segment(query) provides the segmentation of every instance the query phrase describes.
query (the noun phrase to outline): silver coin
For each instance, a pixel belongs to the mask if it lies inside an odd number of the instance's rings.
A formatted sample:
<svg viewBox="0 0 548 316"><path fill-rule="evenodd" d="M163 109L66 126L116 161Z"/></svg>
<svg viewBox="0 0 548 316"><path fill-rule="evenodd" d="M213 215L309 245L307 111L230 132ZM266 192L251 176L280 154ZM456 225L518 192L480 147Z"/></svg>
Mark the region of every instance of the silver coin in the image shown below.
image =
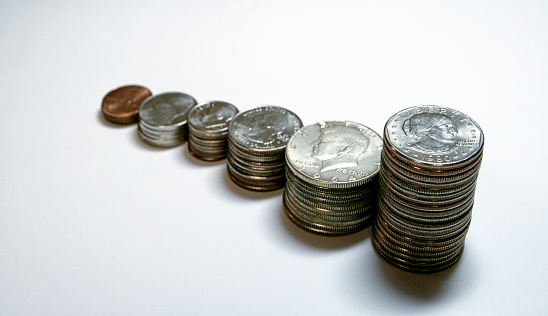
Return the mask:
<svg viewBox="0 0 548 316"><path fill-rule="evenodd" d="M482 130L476 122L466 115L450 108L433 105L427 105L408 108L397 113L389 119L385 126L385 137L388 143L403 157L414 163L432 165L439 167L448 167L462 162L475 155L483 148L484 138Z"/></svg>
<svg viewBox="0 0 548 316"><path fill-rule="evenodd" d="M466 235L470 226L476 184L483 154L484 138L482 130L477 123L467 116L455 110L437 106L418 106L401 111L392 116L385 125L381 166L379 174L379 208L373 226L373 245L379 255L391 264L402 269L419 273L429 273L442 270L457 262L461 255Z"/></svg>
<svg viewBox="0 0 548 316"><path fill-rule="evenodd" d="M203 102L193 107L188 114L188 122L190 127L197 133L205 135L221 135L228 132L228 124L238 112L238 109L233 105L229 103L221 101L206 101L208 102Z"/></svg>
<svg viewBox="0 0 548 316"><path fill-rule="evenodd" d="M139 118L148 124L155 126L180 126L186 124L187 120L187 116L190 109L197 104L194 98L186 94L178 92L166 92L149 97L141 104L139 112Z"/></svg>
<svg viewBox="0 0 548 316"><path fill-rule="evenodd" d="M380 160L382 145L382 139L376 132L361 124L348 121L323 121L311 125L305 126L289 140L286 152L286 160L297 176L318 186L332 188L341 188L357 186L366 182L377 174L380 168Z"/></svg>
<svg viewBox="0 0 548 316"><path fill-rule="evenodd" d="M265 151L269 152L285 150L286 144L290 137L302 127L302 122L298 116L292 112L284 108L276 106L265 105L248 109L237 114L229 124L229 132L230 138L234 140L236 144L240 145L241 147L256 151Z"/></svg>

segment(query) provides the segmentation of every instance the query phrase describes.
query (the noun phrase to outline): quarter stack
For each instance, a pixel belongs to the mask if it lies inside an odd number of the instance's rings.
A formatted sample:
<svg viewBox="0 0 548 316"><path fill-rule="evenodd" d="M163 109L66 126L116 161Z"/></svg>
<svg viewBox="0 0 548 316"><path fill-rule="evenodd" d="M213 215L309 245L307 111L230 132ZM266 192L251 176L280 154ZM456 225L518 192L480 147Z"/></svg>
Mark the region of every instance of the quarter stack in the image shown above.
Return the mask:
<svg viewBox="0 0 548 316"><path fill-rule="evenodd" d="M233 105L229 103L221 101L210 101L201 103L192 108L188 115L189 140L188 143L189 152L194 156L201 160L212 161L218 160L226 158L228 147L227 141L228 129L228 125L234 116L238 113L238 109Z"/></svg>
<svg viewBox="0 0 548 316"><path fill-rule="evenodd" d="M377 253L389 263L404 270L420 273L431 273L445 269L458 261L462 254L466 235L470 224L477 178L481 163L484 141L484 135L478 124L465 114L445 107L435 106L417 106L400 111L390 118L385 126L380 179L379 209L374 226L372 240Z"/></svg>
<svg viewBox="0 0 548 316"><path fill-rule="evenodd" d="M377 133L364 125L348 121L324 121L311 125L305 126L290 139L287 146L286 157L287 165L286 169L287 183L283 197L286 215L298 226L306 230L320 235L335 236L352 234L369 226L377 209L378 187L378 176L382 146L382 139Z"/></svg>
<svg viewBox="0 0 548 316"><path fill-rule="evenodd" d="M139 122L138 133L142 140L150 145L160 147L172 147L181 144L186 138L188 134L187 117L189 110L197 104L196 100L192 97L186 94L177 92L168 92L148 97L141 105L139 111Z"/></svg>
<svg viewBox="0 0 548 316"><path fill-rule="evenodd" d="M258 191L267 191L279 189L285 185L285 150L287 142L302 126L300 118L292 112L284 108L276 106L265 105L251 108L237 114L229 124L228 137L228 160L227 167L229 176L234 183L246 189Z"/></svg>

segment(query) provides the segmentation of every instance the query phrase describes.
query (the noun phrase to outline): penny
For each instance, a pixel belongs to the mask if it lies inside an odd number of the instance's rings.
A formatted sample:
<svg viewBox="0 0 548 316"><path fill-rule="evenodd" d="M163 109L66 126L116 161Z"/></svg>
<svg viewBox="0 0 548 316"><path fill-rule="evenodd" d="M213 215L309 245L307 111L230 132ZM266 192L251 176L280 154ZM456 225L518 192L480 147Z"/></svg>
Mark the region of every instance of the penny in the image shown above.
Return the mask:
<svg viewBox="0 0 548 316"><path fill-rule="evenodd" d="M136 85L129 85L125 86L119 87L107 93L102 100L102 112L105 118L113 123L122 124L127 124L137 122L140 105L146 99L152 95L151 91L144 87Z"/></svg>

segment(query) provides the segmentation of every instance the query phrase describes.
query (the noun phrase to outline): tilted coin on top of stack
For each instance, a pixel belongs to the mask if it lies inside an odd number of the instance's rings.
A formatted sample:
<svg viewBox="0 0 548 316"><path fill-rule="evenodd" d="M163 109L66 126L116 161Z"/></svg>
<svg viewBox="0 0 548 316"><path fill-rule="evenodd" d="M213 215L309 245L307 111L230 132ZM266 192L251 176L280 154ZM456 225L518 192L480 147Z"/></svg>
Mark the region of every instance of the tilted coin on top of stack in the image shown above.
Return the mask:
<svg viewBox="0 0 548 316"><path fill-rule="evenodd" d="M139 110L140 106L144 100L152 95L151 91L144 87L136 85L128 85L119 87L107 93L104 97L102 103L102 112L105 118L113 123L122 124L127 124L137 122Z"/></svg>
<svg viewBox="0 0 548 316"><path fill-rule="evenodd" d="M194 156L202 160L214 161L222 159L226 157L228 149L227 139L228 131L228 125L234 116L238 113L238 109L233 105L229 103L221 101L208 101L199 104L192 108L188 115L189 140L188 144L189 152Z"/></svg>
<svg viewBox="0 0 548 316"><path fill-rule="evenodd" d="M154 95L146 99L141 105L139 111L139 122L138 133L142 140L152 146L165 147L172 147L181 144L186 138L188 133L187 116L191 108L197 104L196 100L192 97L186 94L178 92L167 92L160 94Z"/></svg>
<svg viewBox="0 0 548 316"><path fill-rule="evenodd" d="M301 128L288 142L286 153L287 168L286 166L287 183L283 197L286 215L298 226L306 230L320 235L335 236L352 234L370 226L377 208L378 188L378 176L382 146L382 139L375 131L361 124L348 121L324 121Z"/></svg>
<svg viewBox="0 0 548 316"><path fill-rule="evenodd" d="M377 253L389 263L401 269L419 273L431 273L445 269L458 261L462 254L466 235L470 224L476 184L482 157L484 141L484 135L478 124L465 114L449 108L432 105L409 108L401 111L392 116L385 125L380 180L379 209L374 225L372 241Z"/></svg>
<svg viewBox="0 0 548 316"><path fill-rule="evenodd" d="M229 124L228 143L228 162L227 167L229 177L238 185L249 190L264 191L279 189L285 185L285 150L287 142L293 134L297 132L302 126L300 118L292 112L282 107L266 105L251 108L237 114Z"/></svg>

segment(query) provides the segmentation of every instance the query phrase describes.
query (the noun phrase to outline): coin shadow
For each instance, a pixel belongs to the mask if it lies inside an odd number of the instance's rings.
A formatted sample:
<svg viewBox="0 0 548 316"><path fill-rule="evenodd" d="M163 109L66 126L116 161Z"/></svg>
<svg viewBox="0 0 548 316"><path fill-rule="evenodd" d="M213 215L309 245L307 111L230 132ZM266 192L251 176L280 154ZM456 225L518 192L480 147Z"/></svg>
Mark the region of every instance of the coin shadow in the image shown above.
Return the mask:
<svg viewBox="0 0 548 316"><path fill-rule="evenodd" d="M222 168L222 177L226 187L228 188L230 192L234 194L243 198L254 200L267 199L277 196L281 196L283 189L279 189L271 191L263 191L265 192L258 191L248 190L241 187L234 183L230 178L228 174L227 168ZM225 164L226 164L226 160L222 160Z"/></svg>
<svg viewBox="0 0 548 316"><path fill-rule="evenodd" d="M428 274L416 273L405 271L393 266L382 258L375 250L377 264L376 269L387 283L400 292L414 299L424 301L429 301L434 300L443 294L456 270L458 269L460 260L450 267L444 270L437 272Z"/></svg>
<svg viewBox="0 0 548 316"><path fill-rule="evenodd" d="M353 234L342 236L324 236L315 234L304 230L293 223L285 213L285 206L281 202L278 214L279 222L288 233L296 240L311 247L320 249L331 250L347 248L364 241L371 238L371 228L369 227L359 232Z"/></svg>
<svg viewBox="0 0 548 316"><path fill-rule="evenodd" d="M98 112L97 110L97 120L107 127L121 129L133 126L137 123L136 122L128 123L114 123L106 119L104 115L100 109Z"/></svg>

